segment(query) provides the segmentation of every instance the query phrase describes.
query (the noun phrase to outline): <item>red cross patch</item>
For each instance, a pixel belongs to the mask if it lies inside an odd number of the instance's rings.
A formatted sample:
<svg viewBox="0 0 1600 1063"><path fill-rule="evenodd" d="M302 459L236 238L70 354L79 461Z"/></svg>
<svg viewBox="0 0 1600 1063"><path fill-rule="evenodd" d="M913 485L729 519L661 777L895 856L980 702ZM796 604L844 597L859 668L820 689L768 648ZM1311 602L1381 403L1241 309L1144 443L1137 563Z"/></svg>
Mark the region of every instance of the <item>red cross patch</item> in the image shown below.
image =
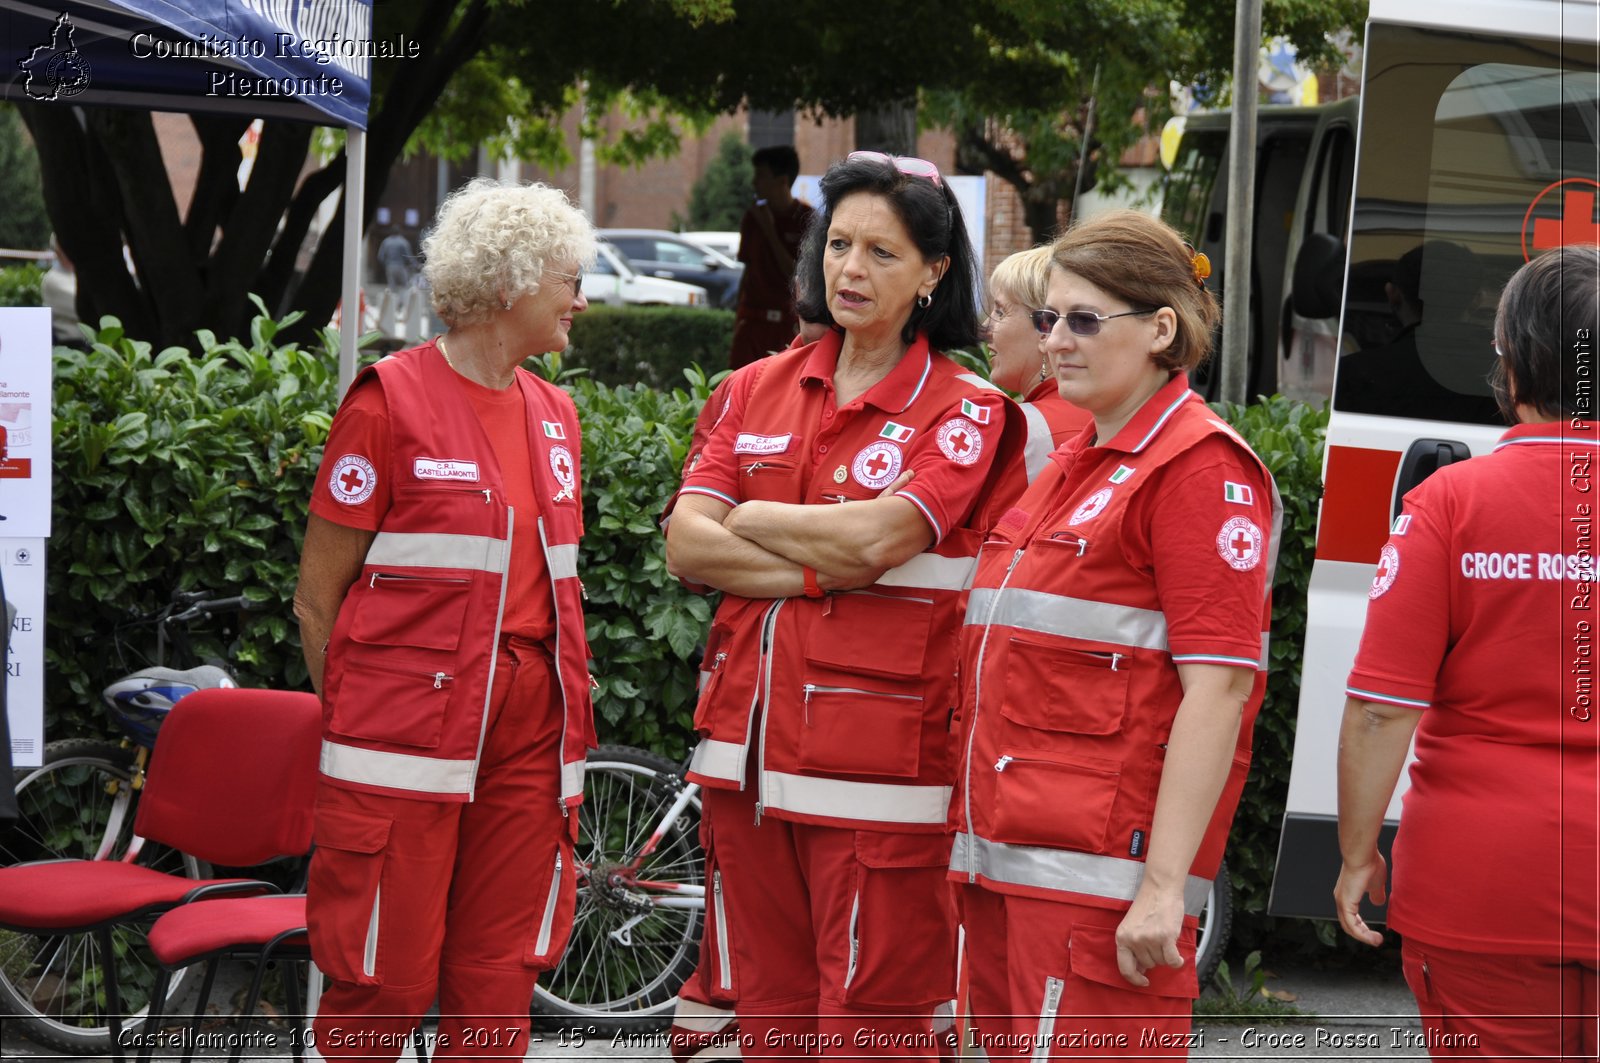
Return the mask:
<svg viewBox="0 0 1600 1063"><path fill-rule="evenodd" d="M337 502L347 505L358 505L370 498L376 488L377 478L374 466L365 456L348 454L337 459L327 480L330 493Z"/></svg>
<svg viewBox="0 0 1600 1063"><path fill-rule="evenodd" d="M551 447L549 453L549 463L552 471L561 486L569 492L573 491L575 484L575 470L571 453L565 445L556 444Z"/></svg>
<svg viewBox="0 0 1600 1063"><path fill-rule="evenodd" d="M1239 516L1225 521L1216 538L1217 550L1222 559L1239 572L1253 570L1261 561L1264 537L1260 528L1250 518Z"/></svg>
<svg viewBox="0 0 1600 1063"><path fill-rule="evenodd" d="M1369 594L1369 599L1375 599L1383 595L1395 582L1400 564L1398 550L1391 544L1385 544L1380 553L1380 559Z"/></svg>
<svg viewBox="0 0 1600 1063"><path fill-rule="evenodd" d="M898 445L891 441L879 439L868 444L857 453L852 464L852 475L856 481L866 487L876 489L884 488L900 474L903 463L903 454Z"/></svg>
<svg viewBox="0 0 1600 1063"><path fill-rule="evenodd" d="M963 417L954 417L944 423L937 429L936 440L940 451L950 460L960 465L970 466L977 462L982 453L983 441L980 429L975 423Z"/></svg>

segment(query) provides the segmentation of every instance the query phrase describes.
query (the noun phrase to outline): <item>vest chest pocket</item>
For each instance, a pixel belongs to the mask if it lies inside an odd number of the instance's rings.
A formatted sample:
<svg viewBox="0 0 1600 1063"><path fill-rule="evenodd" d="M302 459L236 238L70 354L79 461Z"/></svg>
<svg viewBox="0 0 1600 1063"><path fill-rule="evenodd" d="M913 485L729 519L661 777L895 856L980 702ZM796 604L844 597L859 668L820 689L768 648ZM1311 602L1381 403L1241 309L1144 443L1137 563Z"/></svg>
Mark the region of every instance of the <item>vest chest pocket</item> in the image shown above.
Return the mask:
<svg viewBox="0 0 1600 1063"><path fill-rule="evenodd" d="M921 680L934 607L931 597L904 597L867 591L859 591L832 595L811 626L806 652L807 661L846 674L863 673L912 681Z"/></svg>
<svg viewBox="0 0 1600 1063"><path fill-rule="evenodd" d="M799 482L796 476L797 462L789 458L763 456L745 458L740 461L739 470L740 496L746 500L765 500L791 502L799 502L798 490Z"/></svg>
<svg viewBox="0 0 1600 1063"><path fill-rule="evenodd" d="M1062 646L1058 640L1012 636L1008 642L1001 714L1011 722L1030 729L1079 735L1102 736L1120 733L1126 713L1133 662L1130 654L1110 651L1090 651Z"/></svg>
<svg viewBox="0 0 1600 1063"><path fill-rule="evenodd" d="M349 634L352 639L365 644L451 651L458 647L472 588L472 579L461 577L370 572L362 574Z"/></svg>

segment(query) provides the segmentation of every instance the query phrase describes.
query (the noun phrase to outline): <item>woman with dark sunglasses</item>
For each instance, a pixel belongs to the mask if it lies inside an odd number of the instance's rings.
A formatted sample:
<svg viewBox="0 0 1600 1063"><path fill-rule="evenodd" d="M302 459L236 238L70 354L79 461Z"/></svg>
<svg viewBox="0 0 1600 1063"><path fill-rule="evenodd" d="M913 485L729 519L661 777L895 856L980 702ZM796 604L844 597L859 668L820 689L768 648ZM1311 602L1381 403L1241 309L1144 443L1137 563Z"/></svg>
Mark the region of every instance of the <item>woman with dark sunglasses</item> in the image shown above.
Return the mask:
<svg viewBox="0 0 1600 1063"><path fill-rule="evenodd" d="M1024 458L1030 482L1042 471L1052 451L1083 428L1091 419L1086 411L1062 399L1044 349L1044 340L1030 316L1045 303L1052 269L1051 247L1043 245L1007 256L991 273L989 285L990 307L987 332L992 382L1021 397L1019 404L1029 429Z"/></svg>
<svg viewBox="0 0 1600 1063"><path fill-rule="evenodd" d="M799 315L830 326L819 341L777 355L738 376L696 467L686 477L668 528L668 567L675 575L724 591L708 640L696 725L701 737L689 775L705 786L703 836L708 856L708 985L736 1005L743 1055L856 1054L933 1059L940 1054L954 996L955 912L945 876L950 848L947 814L957 753L952 736L959 607L988 517L1021 493L1023 422L1003 393L938 352L978 340L977 275L960 210L935 167L926 161L859 152L829 169L820 185L825 202L801 250Z"/></svg>
<svg viewBox="0 0 1600 1063"><path fill-rule="evenodd" d="M1220 860L1249 761L1251 728L1264 691L1264 643L1280 507L1270 474L1242 440L1188 387L1186 374L1208 355L1218 306L1203 284L1204 262L1163 222L1126 210L1073 227L1052 246L1053 270L1044 306L1034 313L1062 397L1088 410L1094 424L1060 447L983 546L962 633L965 756L953 807L958 830L950 869L961 893L975 1034L990 1056L1130 1055L1183 1057L1196 995L1195 923Z"/></svg>

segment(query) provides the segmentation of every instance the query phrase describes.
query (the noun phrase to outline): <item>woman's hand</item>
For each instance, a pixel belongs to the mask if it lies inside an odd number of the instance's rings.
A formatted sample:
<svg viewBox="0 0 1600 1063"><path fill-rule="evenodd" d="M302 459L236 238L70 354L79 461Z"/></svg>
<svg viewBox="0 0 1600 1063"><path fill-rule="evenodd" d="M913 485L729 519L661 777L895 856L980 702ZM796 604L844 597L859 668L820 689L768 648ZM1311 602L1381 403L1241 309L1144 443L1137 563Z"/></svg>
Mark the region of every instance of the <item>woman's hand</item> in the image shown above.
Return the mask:
<svg viewBox="0 0 1600 1063"><path fill-rule="evenodd" d="M1387 864L1380 852L1374 849L1368 861L1359 864L1343 863L1334 891L1338 919L1343 930L1354 939L1375 947L1382 944L1383 937L1381 933L1369 927L1359 913L1359 904L1364 894L1373 904L1385 904L1388 873Z"/></svg>
<svg viewBox="0 0 1600 1063"><path fill-rule="evenodd" d="M1154 886L1147 877L1142 883L1127 914L1116 930L1117 962L1121 976L1133 986L1146 987L1150 983L1144 972L1153 967L1162 965L1175 969L1182 969L1184 961L1177 947L1184 914L1182 889L1162 889Z"/></svg>

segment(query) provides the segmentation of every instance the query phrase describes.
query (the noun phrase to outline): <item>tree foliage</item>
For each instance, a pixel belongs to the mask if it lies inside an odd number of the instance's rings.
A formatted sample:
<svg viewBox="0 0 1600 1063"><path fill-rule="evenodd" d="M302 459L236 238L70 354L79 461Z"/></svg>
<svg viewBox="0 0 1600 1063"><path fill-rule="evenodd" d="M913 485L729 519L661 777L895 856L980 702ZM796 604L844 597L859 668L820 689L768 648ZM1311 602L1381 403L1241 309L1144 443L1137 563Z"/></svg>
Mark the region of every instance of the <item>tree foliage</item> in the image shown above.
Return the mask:
<svg viewBox="0 0 1600 1063"><path fill-rule="evenodd" d="M50 229L41 188L40 168L37 154L13 107L0 103L0 202L6 205L0 213L0 248L42 250L48 248Z"/></svg>
<svg viewBox="0 0 1600 1063"><path fill-rule="evenodd" d="M674 221L679 229L695 231L729 231L738 229L751 200L752 150L739 135L729 132L719 142L717 153L691 188L687 218L680 218L674 213Z"/></svg>

